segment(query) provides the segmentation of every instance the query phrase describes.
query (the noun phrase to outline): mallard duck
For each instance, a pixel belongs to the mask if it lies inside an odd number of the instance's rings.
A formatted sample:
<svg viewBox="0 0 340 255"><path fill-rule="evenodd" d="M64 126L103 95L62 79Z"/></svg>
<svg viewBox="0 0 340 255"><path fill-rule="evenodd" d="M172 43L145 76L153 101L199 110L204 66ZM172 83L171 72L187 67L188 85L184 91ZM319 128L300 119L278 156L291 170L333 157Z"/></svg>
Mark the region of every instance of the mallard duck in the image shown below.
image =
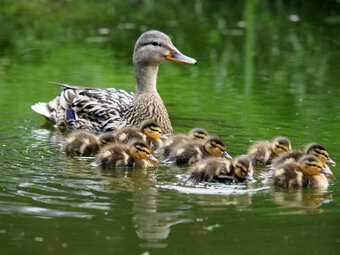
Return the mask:
<svg viewBox="0 0 340 255"><path fill-rule="evenodd" d="M253 174L253 170L250 158L244 155L236 158L232 161L228 160L224 158L211 157L202 160L193 165L189 170L188 173L190 176L188 180L189 182L194 183L205 181L209 182L213 181L217 182L230 183L253 182L254 180L252 176Z"/></svg>
<svg viewBox="0 0 340 255"><path fill-rule="evenodd" d="M291 144L289 139L285 137L275 137L271 142L265 141L259 141L251 145L248 151L248 154L251 160L253 165L259 164L263 164L266 165L271 163L273 159L277 157L281 154L286 152L291 151Z"/></svg>
<svg viewBox="0 0 340 255"><path fill-rule="evenodd" d="M133 140L140 140L148 143L149 147L153 149L157 149L161 144L163 139L167 139L167 138L158 124L157 124L153 121L145 120L147 121L143 121L139 127L124 127L114 132L114 135L116 139L119 143L126 144Z"/></svg>
<svg viewBox="0 0 340 255"><path fill-rule="evenodd" d="M168 158L163 161L166 163L175 163L178 165L182 165L187 164L191 165L204 158L211 156L221 157L225 157L231 159L232 157L227 153L225 144L220 138L216 137L210 137L205 143L201 143L192 141L185 143L180 144L176 147L174 149L171 153Z"/></svg>
<svg viewBox="0 0 340 255"><path fill-rule="evenodd" d="M137 41L134 48L133 61L137 83L135 94L131 92L113 88L107 89L91 88L71 86L66 84L54 83L62 87L62 93L49 103L37 103L31 107L36 112L43 115L48 119L54 122L59 126L65 126L71 129L84 129L93 130L98 132L107 131L113 131L125 126L140 125L143 120L149 119L159 123L164 133L172 133L172 128L168 114L163 102L156 88L156 81L159 65L166 60L189 64L197 64L196 60L186 56L179 52L173 44L167 35L159 31L151 30L142 34Z"/></svg>
<svg viewBox="0 0 340 255"><path fill-rule="evenodd" d="M332 165L336 165L336 164L329 156L328 152L324 146L320 144L316 143L313 143L306 146L305 151L295 150L292 151L281 155L273 160L272 165L274 168L289 161L294 162L294 161L298 161L302 156L307 155L307 154L316 156L324 165L324 167L328 167L324 164L327 163Z"/></svg>
<svg viewBox="0 0 340 255"><path fill-rule="evenodd" d="M93 156L98 152L100 147L99 147L96 136L90 132L85 130L77 130L72 132L68 135L68 136L64 144L64 149L66 153L70 155L87 156Z"/></svg>
<svg viewBox="0 0 340 255"><path fill-rule="evenodd" d="M272 171L272 178L275 184L282 187L290 187L294 188L303 187L328 187L328 183L327 179L324 174L329 175L333 174L330 170L324 167L322 162L316 157L312 155L305 155L297 162L289 162L285 164L280 165Z"/></svg>
<svg viewBox="0 0 340 255"><path fill-rule="evenodd" d="M151 154L149 146L145 142L136 140L131 142L128 146L120 144L107 146L102 149L96 156L96 161L97 165L101 165L104 168L127 167L138 168L145 168L151 166L150 160L157 162L158 160Z"/></svg>
<svg viewBox="0 0 340 255"><path fill-rule="evenodd" d="M185 142L192 141L197 141L197 142L201 141L203 142L209 138L209 136L208 132L204 129L200 128L194 128L189 131L188 135L182 134L174 134L169 137L157 151L157 153L160 153L164 155L164 157L168 157L173 149L180 144Z"/></svg>

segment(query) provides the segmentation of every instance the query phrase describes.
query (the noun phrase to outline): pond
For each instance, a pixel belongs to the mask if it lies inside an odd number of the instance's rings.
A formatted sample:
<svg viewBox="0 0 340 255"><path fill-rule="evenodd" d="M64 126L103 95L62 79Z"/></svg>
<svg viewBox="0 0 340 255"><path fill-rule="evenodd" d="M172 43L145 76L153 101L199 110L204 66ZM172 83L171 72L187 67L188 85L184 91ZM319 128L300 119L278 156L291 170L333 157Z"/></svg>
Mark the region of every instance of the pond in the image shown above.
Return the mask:
<svg viewBox="0 0 340 255"><path fill-rule="evenodd" d="M251 143L257 140L269 140L276 136L286 136L291 140L293 148L302 149L309 143L318 142L326 146L333 161L340 162L340 133L339 34L339 5L335 0L319 6L316 1L303 5L295 5L281 1L270 2L242 1L235 6L231 3L213 5L201 0L183 4L183 10L174 9L154 27L156 16L142 23L140 15L149 15L154 10L162 10L164 6L150 1L131 18L132 14L115 18L111 36L88 34L72 40L50 42L45 36L28 39L16 34L23 43L7 44L2 40L3 49L0 61L0 247L3 254L163 254L337 254L340 247L340 191L338 166L332 167L335 176L327 190L309 189L280 189L263 181L260 176L266 167L255 167L255 178L257 182L250 185L226 185L218 184L186 185L183 176L189 167L176 167L163 164L148 169L106 171L90 166L94 159L67 156L61 148L68 132L49 124L29 108L33 103L52 100L59 92L60 88L47 82L54 81L93 87L114 87L132 91L135 87L134 71L131 61L134 42L142 31L153 28L169 33L175 46L183 53L198 60L198 65L190 66L169 62L161 64L157 82L157 88L167 108L175 132L186 132L194 127L200 127L223 138L232 157L245 154ZM79 18L96 3L90 1L86 10L80 9L73 16ZM8 12L21 9L8 1L6 8ZM106 15L110 18L110 4L114 1L108 1L106 6L99 5L100 9L108 8ZM79 1L69 2L65 9L80 5ZM15 34L8 24L8 39ZM46 8L48 1L35 1L31 3L40 3ZM71 26L83 26L70 18ZM131 0L130 13L138 4ZM182 15L175 23L176 10ZM201 18L193 25L196 15ZM172 1L172 8L180 1ZM51 24L48 29L58 30ZM56 7L51 0L51 10ZM188 11L187 21L183 16Z"/></svg>

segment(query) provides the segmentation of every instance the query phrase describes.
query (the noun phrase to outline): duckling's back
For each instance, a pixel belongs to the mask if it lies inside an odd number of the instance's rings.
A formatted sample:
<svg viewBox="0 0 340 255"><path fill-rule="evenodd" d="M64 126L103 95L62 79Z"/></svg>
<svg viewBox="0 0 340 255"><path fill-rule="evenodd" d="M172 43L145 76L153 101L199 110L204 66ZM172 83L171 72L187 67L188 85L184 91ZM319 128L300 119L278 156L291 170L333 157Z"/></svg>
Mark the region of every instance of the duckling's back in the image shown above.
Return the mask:
<svg viewBox="0 0 340 255"><path fill-rule="evenodd" d="M173 162L177 164L178 165L193 164L200 160L204 157L203 148L203 144L202 144L195 142L187 142L176 146L169 156L166 161Z"/></svg>
<svg viewBox="0 0 340 255"><path fill-rule="evenodd" d="M274 159L273 158L272 167L276 168L283 164L289 163L289 162L293 163L298 161L305 153L303 151L293 150L295 151L288 152L284 154L282 154L278 157Z"/></svg>
<svg viewBox="0 0 340 255"><path fill-rule="evenodd" d="M96 156L96 163L104 168L126 167L130 166L128 161L130 157L129 155L129 151L127 147L123 145L111 145L104 147Z"/></svg>
<svg viewBox="0 0 340 255"><path fill-rule="evenodd" d="M248 151L248 156L249 156L251 160L253 165L260 164L267 164L270 158L271 154L271 143L267 141L259 141L251 145Z"/></svg>

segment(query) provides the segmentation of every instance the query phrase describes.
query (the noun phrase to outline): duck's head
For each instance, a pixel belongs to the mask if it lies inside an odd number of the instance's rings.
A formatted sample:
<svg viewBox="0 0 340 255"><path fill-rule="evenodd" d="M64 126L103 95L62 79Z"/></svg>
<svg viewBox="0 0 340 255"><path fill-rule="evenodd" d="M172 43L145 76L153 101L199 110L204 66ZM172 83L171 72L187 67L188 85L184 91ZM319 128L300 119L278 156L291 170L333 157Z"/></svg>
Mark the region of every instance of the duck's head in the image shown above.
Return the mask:
<svg viewBox="0 0 340 255"><path fill-rule="evenodd" d="M301 168L305 173L313 176L314 175L318 175L322 173L328 175L333 175L333 174L329 169L329 168L324 167L322 162L315 156L311 155L305 155L299 160L299 164Z"/></svg>
<svg viewBox="0 0 340 255"><path fill-rule="evenodd" d="M145 143L141 141L133 141L132 143L131 141L129 148L131 155L132 155L136 158L142 160L149 160L157 162L158 161L151 153L151 151L148 145Z"/></svg>
<svg viewBox="0 0 340 255"><path fill-rule="evenodd" d="M198 62L194 59L184 55L174 46L169 37L165 34L159 31L155 30L152 30L145 32L140 36L135 45L133 57L133 64L150 65L157 66L166 60L178 62L186 64L195 64Z"/></svg>
<svg viewBox="0 0 340 255"><path fill-rule="evenodd" d="M225 144L224 143L220 138L216 137L211 137L213 138L208 139L204 145L206 151L212 155L218 157L225 157L231 159L233 158L227 153Z"/></svg>
<svg viewBox="0 0 340 255"><path fill-rule="evenodd" d="M207 140L209 136L208 132L204 129L198 128L194 128L189 131L189 138L192 140L199 140L197 141Z"/></svg>
<svg viewBox="0 0 340 255"><path fill-rule="evenodd" d="M111 144L109 145L113 144L116 144L117 142L117 140L115 138L113 133L111 132L105 132L107 133L100 134L97 138L99 147L101 147Z"/></svg>
<svg viewBox="0 0 340 255"><path fill-rule="evenodd" d="M248 182L254 182L255 180L253 177L253 169L252 164L250 159L247 155L243 155L234 159L233 163L234 167L234 172L235 174L238 178L246 180Z"/></svg>
<svg viewBox="0 0 340 255"><path fill-rule="evenodd" d="M291 143L289 139L285 137L275 137L272 143L272 149L276 155L279 155L286 152L291 151Z"/></svg>
<svg viewBox="0 0 340 255"><path fill-rule="evenodd" d="M163 133L161 128L156 122L147 120L141 123L141 131L147 136L155 140L163 140L167 139L167 136Z"/></svg>
<svg viewBox="0 0 340 255"><path fill-rule="evenodd" d="M336 164L329 156L328 152L325 147L320 144L314 143L307 145L306 149L305 150L307 154L313 155L320 159L321 161L321 162L330 164L335 166Z"/></svg>

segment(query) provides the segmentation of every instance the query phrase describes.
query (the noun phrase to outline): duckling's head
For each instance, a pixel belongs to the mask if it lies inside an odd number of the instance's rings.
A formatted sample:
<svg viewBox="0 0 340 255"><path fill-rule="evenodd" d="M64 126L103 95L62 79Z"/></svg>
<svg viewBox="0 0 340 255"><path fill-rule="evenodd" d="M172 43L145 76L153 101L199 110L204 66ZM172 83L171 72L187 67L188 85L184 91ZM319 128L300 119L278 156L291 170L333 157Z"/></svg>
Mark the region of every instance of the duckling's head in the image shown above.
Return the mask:
<svg viewBox="0 0 340 255"><path fill-rule="evenodd" d="M101 134L97 137L99 147L101 147L111 144L109 145L113 144L116 144L117 142L117 140L115 138L113 133L112 132L109 132Z"/></svg>
<svg viewBox="0 0 340 255"><path fill-rule="evenodd" d="M141 131L147 136L155 140L156 140L163 139L161 140L167 139L167 135L163 134L161 127L156 123L152 121L147 121L149 120L145 121L141 124Z"/></svg>
<svg viewBox="0 0 340 255"><path fill-rule="evenodd" d="M216 137L211 137L213 138L208 139L204 145L205 150L210 154L217 157L225 157L231 159L233 158L227 153L225 144L224 143L220 138Z"/></svg>
<svg viewBox="0 0 340 255"><path fill-rule="evenodd" d="M307 154L313 155L320 159L322 163L327 163L332 165L336 165L336 164L329 156L328 152L325 147L320 144L314 143L307 145L306 149L305 150Z"/></svg>
<svg viewBox="0 0 340 255"><path fill-rule="evenodd" d="M192 140L199 140L197 141L207 140L209 136L208 132L204 129L198 128L194 128L189 131L189 138Z"/></svg>
<svg viewBox="0 0 340 255"><path fill-rule="evenodd" d="M158 161L151 153L151 151L149 147L145 142L139 141L134 141L130 143L130 147L129 145L131 155L132 155L136 158L142 160L147 160Z"/></svg>
<svg viewBox="0 0 340 255"><path fill-rule="evenodd" d="M273 140L272 145L272 149L276 155L279 155L286 152L291 151L291 143L289 139L285 137L277 137Z"/></svg>
<svg viewBox="0 0 340 255"><path fill-rule="evenodd" d="M237 177L241 179L243 179L250 182L254 182L255 181L253 177L253 169L252 164L250 159L247 155L243 155L234 159L233 163L234 167L234 172Z"/></svg>
<svg viewBox="0 0 340 255"><path fill-rule="evenodd" d="M133 62L135 65L138 64L146 66L151 65L157 66L166 60L189 64L196 64L197 62L196 60L191 58L184 55L179 51L175 47L167 35L159 31L153 30L145 32L140 36L135 45L133 58Z"/></svg>
<svg viewBox="0 0 340 255"><path fill-rule="evenodd" d="M333 173L327 168L323 167L323 163L315 156L311 155L305 155L299 160L299 164L301 168L305 173L313 176L314 175L318 175L322 173L328 175L333 175Z"/></svg>

